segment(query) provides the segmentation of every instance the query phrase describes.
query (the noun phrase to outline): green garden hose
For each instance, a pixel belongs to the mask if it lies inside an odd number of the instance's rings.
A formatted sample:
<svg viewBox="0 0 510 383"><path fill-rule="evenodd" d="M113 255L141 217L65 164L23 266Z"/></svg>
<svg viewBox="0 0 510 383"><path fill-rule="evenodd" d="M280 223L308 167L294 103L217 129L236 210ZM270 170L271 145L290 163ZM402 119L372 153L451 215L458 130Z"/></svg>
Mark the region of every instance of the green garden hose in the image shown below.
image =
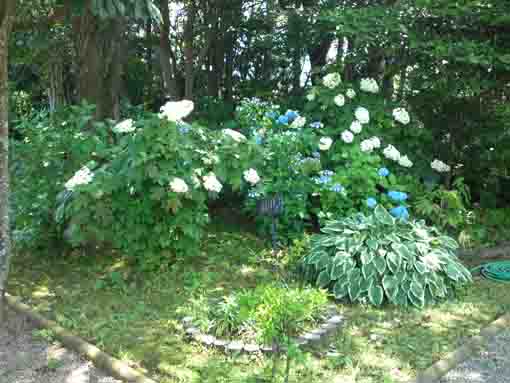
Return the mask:
<svg viewBox="0 0 510 383"><path fill-rule="evenodd" d="M495 262L492 262L485 264L479 266L471 270L472 274L479 273L484 277L491 280L499 282L510 283L510 261L499 261Z"/></svg>

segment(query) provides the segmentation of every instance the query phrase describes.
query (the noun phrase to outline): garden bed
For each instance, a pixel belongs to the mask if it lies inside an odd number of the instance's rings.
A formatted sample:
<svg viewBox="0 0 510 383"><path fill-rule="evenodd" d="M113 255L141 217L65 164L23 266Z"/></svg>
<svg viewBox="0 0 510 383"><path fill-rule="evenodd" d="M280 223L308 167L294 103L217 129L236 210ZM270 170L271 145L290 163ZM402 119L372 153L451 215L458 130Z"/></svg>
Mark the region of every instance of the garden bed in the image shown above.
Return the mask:
<svg viewBox="0 0 510 383"><path fill-rule="evenodd" d="M228 228L218 228L208 233L201 257L182 259L172 266L154 273L138 273L115 253L82 256L75 254L67 257L43 254L22 254L15 258L9 288L10 293L21 297L39 311L120 359L148 370L150 375L161 382L256 382L272 365L269 358L259 355L230 356L186 339L180 318L191 300L214 296L220 297L242 289L274 283L275 274L284 269L285 256L273 257L256 236ZM337 304L338 311L346 318L345 326L331 338L330 344L314 351L304 364L293 371L292 381L299 382L307 381L322 382L343 381L349 377L361 382L404 381L452 351L467 338L478 334L480 329L510 309L510 297L500 284L475 278L474 284L458 293L458 300L417 311L386 307L378 308Z"/></svg>

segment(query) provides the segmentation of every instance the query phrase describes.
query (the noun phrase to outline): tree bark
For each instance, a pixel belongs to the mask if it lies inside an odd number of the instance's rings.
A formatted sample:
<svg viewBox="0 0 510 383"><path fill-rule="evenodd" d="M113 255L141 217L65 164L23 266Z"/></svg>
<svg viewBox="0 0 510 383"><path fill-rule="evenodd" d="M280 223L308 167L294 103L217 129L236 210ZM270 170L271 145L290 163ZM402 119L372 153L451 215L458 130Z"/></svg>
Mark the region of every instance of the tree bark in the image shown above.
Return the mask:
<svg viewBox="0 0 510 383"><path fill-rule="evenodd" d="M184 58L185 80L185 98L188 100L193 100L194 76L194 60L193 37L194 39L193 25L195 18L196 12L194 4L191 4L188 10L187 20L186 20L184 28Z"/></svg>
<svg viewBox="0 0 510 383"><path fill-rule="evenodd" d="M160 30L160 59L161 73L163 80L163 84L166 96L171 99L176 100L180 98L182 93L178 85L177 79L178 77L177 69L175 59L172 53L169 39L170 31L170 21L168 0L160 0L160 9L163 20Z"/></svg>
<svg viewBox="0 0 510 383"><path fill-rule="evenodd" d="M48 71L49 79L48 99L50 112L52 113L59 108L67 104L65 89L64 84L64 67L63 58L59 55L50 58Z"/></svg>
<svg viewBox="0 0 510 383"><path fill-rule="evenodd" d="M9 139L8 116L8 38L14 17L15 5L15 0L4 0L0 5L0 323L3 323L5 293L6 283L9 272L10 260L12 255L10 244L9 201Z"/></svg>

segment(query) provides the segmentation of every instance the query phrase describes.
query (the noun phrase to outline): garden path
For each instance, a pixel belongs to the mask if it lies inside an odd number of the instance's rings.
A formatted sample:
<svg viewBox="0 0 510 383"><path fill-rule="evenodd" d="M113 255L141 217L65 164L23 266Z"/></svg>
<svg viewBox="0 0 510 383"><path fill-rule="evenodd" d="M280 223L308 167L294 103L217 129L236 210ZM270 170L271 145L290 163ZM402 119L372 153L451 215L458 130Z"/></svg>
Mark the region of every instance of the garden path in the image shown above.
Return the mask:
<svg viewBox="0 0 510 383"><path fill-rule="evenodd" d="M466 361L450 372L441 380L441 383L510 383L510 328L490 340L488 347L480 354L473 357Z"/></svg>
<svg viewBox="0 0 510 383"><path fill-rule="evenodd" d="M0 383L121 383L120 381L106 375L97 369L89 362L83 359L77 354L66 349L57 343L50 344L44 340L35 339L32 335L33 327L19 316L9 313L7 323L0 324Z"/></svg>

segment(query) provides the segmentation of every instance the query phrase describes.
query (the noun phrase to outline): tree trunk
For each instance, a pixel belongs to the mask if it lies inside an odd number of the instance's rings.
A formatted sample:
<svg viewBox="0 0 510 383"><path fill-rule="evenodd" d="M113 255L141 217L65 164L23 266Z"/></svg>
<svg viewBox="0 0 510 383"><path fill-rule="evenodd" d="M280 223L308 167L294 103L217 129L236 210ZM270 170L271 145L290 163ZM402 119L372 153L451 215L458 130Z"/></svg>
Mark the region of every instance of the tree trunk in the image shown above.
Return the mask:
<svg viewBox="0 0 510 383"><path fill-rule="evenodd" d="M8 119L8 40L9 34L14 18L15 0L3 0L0 6L0 323L3 323L4 309L4 303L6 283L9 272L11 253L10 241L9 206L9 168L8 164L9 156L9 147L8 142L9 138Z"/></svg>
<svg viewBox="0 0 510 383"><path fill-rule="evenodd" d="M120 114L120 98L121 78L123 65L122 54L124 42L125 21L119 18L114 18L102 21L92 14L88 6L74 25L78 41L76 45L78 54L79 74L79 99L96 105L96 119L101 120L107 118L118 119Z"/></svg>
<svg viewBox="0 0 510 383"><path fill-rule="evenodd" d="M59 54L51 59L50 57L48 72L49 81L48 98L50 112L52 113L59 108L67 104L64 83L64 66L63 59Z"/></svg>
<svg viewBox="0 0 510 383"><path fill-rule="evenodd" d="M190 5L186 22L184 28L184 56L185 78L185 98L188 100L193 100L194 76L194 57L193 40L194 36L193 29L193 25L195 18L195 10L194 5Z"/></svg>
<svg viewBox="0 0 510 383"><path fill-rule="evenodd" d="M175 60L172 54L169 38L170 32L170 21L168 0L160 0L160 9L163 20L160 30L160 59L161 73L163 80L163 84L166 96L171 99L175 100L180 98L182 92L180 90L177 80L178 75Z"/></svg>

